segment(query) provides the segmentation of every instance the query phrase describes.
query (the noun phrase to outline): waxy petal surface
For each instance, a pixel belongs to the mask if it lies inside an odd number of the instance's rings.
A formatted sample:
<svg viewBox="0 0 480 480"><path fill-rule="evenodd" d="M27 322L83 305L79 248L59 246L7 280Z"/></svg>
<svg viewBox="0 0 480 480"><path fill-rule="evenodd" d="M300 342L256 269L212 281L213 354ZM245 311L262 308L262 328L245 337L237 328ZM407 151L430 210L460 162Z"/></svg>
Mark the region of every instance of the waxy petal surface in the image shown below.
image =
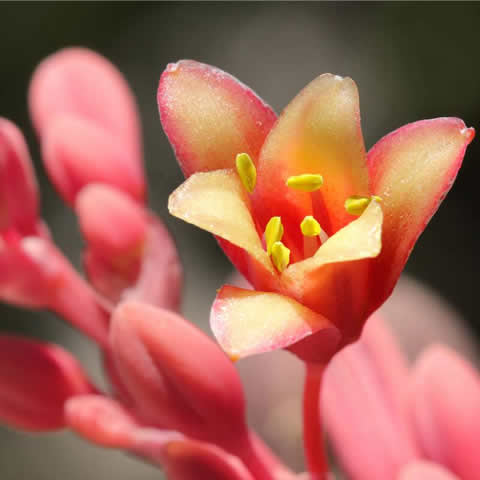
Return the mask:
<svg viewBox="0 0 480 480"><path fill-rule="evenodd" d="M23 235L31 235L37 233L38 216L39 212L38 188L27 145L21 132L13 123L4 118L0 118L0 229L13 228Z"/></svg>
<svg viewBox="0 0 480 480"><path fill-rule="evenodd" d="M169 210L171 214L185 221L210 232L247 251L264 271L266 276L274 276L275 272L268 256L262 245L249 209L249 200L238 176L233 170L225 170L198 173L192 176L173 192L169 199ZM235 264L235 258L231 259Z"/></svg>
<svg viewBox="0 0 480 480"><path fill-rule="evenodd" d="M380 196L383 200L384 218L383 239L384 248L375 265L377 306L390 294L395 284L415 242L451 187L461 165L466 148L475 135L473 129L467 129L461 119L451 118L439 118L412 123L400 128L381 139L368 153L368 163L371 193Z"/></svg>
<svg viewBox="0 0 480 480"><path fill-rule="evenodd" d="M303 304L325 316L343 329L344 336L352 339L360 333L368 303L368 296L365 292L369 290L369 266L371 259L380 253L382 246L381 236L383 215L381 206L373 200L363 214L327 240L319 249L314 256L289 266L282 274L282 284L285 291Z"/></svg>
<svg viewBox="0 0 480 480"><path fill-rule="evenodd" d="M58 346L39 342L16 336L2 335L0 339L0 418L8 424L14 427L32 431L47 431L63 428L65 424L64 413L64 404L72 396L92 393L93 389L77 361L67 352Z"/></svg>
<svg viewBox="0 0 480 480"><path fill-rule="evenodd" d="M267 138L260 154L257 177L257 186L253 195L254 210L263 228L272 216L280 215L286 228L286 238L290 238L297 247L301 248L302 238L299 226L305 215L314 215L330 236L350 221L351 217L345 212L343 205L346 198L352 195L368 195L368 177L363 140L360 125L359 104L357 88L351 79L325 74L312 81L286 108ZM312 195L289 188L285 184L287 177L306 174L322 174L324 181L323 187Z"/></svg>
<svg viewBox="0 0 480 480"><path fill-rule="evenodd" d="M140 125L134 98L123 76L107 59L92 51L82 48L67 48L48 57L37 67L32 78L29 93L29 105L32 118L35 127L41 138L56 117L66 114L90 122L106 131L115 138L117 144L130 158L141 169Z"/></svg>
<svg viewBox="0 0 480 480"><path fill-rule="evenodd" d="M247 290L231 286L224 286L219 292L212 307L210 321L212 331L225 352L234 360L247 356L289 347L314 334L319 335L325 335L327 341L322 341L326 348L325 352L317 351L318 357L327 358L334 350L338 343L339 337L338 331L328 320L292 299L279 294ZM302 356L301 350L295 354ZM313 349L309 349L309 356Z"/></svg>
<svg viewBox="0 0 480 480"><path fill-rule="evenodd" d="M480 458L478 454L478 445L480 441L480 418L479 414L480 398L480 379L477 372L462 358L445 347L432 347L423 354L415 368L411 391L411 399L410 404L414 429L418 441L427 458L445 466L463 480L475 480L480 470Z"/></svg>
<svg viewBox="0 0 480 480"><path fill-rule="evenodd" d="M228 168L234 168L235 158L238 153L248 153L255 162L265 138L276 119L275 113L254 92L230 75L212 66L188 60L183 60L175 64L170 64L161 76L157 98L162 125L175 152L178 161L185 175L189 176L195 172Z"/></svg>

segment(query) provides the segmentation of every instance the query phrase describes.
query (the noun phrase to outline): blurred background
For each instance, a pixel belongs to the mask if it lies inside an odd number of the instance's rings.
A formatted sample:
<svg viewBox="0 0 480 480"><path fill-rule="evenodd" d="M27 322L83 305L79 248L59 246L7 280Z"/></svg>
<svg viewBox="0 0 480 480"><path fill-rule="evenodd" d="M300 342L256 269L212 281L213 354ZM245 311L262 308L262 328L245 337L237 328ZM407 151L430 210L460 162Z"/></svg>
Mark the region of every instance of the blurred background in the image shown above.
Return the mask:
<svg viewBox="0 0 480 480"><path fill-rule="evenodd" d="M367 149L389 131L414 120L443 116L458 116L470 126L480 128L480 74L478 28L480 17L480 4L470 3L218 3L1 3L2 40L0 44L0 115L15 121L27 135L42 190L42 212L57 241L76 265L80 265L81 240L73 214L61 202L47 180L27 111L26 94L32 70L44 57L65 46L78 45L89 47L106 56L124 73L137 97L144 129L145 163L149 182L151 208L164 219L176 239L186 271L184 310L186 317L206 328L210 304L231 268L211 236L168 216L166 208L168 195L183 179L159 122L156 101L158 78L167 63L182 58L191 58L215 65L244 81L279 112L295 94L320 73L329 72L353 77L359 87L364 131ZM473 301L478 285L477 218L474 195L479 174L480 143L477 139L468 149L466 161L452 190L416 246L406 270L436 292L477 336L480 330ZM145 479L162 478L158 472L122 455L92 447L66 433L32 436L0 428L0 479L87 478ZM30 312L0 305L0 330L17 331L61 343L76 353L98 378L98 360L95 349L78 334L47 313ZM298 418L284 414L288 410L276 409L259 427L296 469L301 467ZM397 316L398 326L414 322L420 336L427 328L397 295L388 308ZM246 361L242 373L252 381L246 389L254 395L256 386ZM252 402L251 418L258 423L262 407ZM289 435L289 441L278 442L282 428ZM287 403L296 397L279 388ZM407 280L406 291L418 292ZM296 377L296 366L289 372Z"/></svg>

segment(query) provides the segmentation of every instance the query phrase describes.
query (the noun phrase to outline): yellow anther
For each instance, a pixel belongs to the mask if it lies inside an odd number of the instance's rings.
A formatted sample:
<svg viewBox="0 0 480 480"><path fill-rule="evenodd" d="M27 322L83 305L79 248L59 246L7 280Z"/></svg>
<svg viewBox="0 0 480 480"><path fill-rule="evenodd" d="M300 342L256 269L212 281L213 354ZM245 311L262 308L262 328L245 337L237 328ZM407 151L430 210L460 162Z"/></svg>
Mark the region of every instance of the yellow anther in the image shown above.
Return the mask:
<svg viewBox="0 0 480 480"><path fill-rule="evenodd" d="M358 216L362 214L368 206L372 200L372 199L380 203L382 202L381 197L375 195L370 197L362 196L352 196L348 198L345 202L345 209L349 214Z"/></svg>
<svg viewBox="0 0 480 480"><path fill-rule="evenodd" d="M240 178L246 190L250 193L252 193L255 187L256 183L256 168L250 156L246 153L241 153L236 156L236 168Z"/></svg>
<svg viewBox="0 0 480 480"><path fill-rule="evenodd" d="M317 220L312 216L306 216L301 223L300 227L301 227L302 234L305 236L312 237L319 235L321 232L321 227Z"/></svg>
<svg viewBox="0 0 480 480"><path fill-rule="evenodd" d="M322 175L318 174L301 174L303 175L293 176L289 177L286 182L286 185L291 188L307 192L312 192L318 190L323 184L323 179Z"/></svg>
<svg viewBox="0 0 480 480"><path fill-rule="evenodd" d="M273 244L281 240L284 232L284 229L279 216L273 216L269 221L266 226L264 236L265 234L265 240L267 248L267 252L270 256Z"/></svg>
<svg viewBox="0 0 480 480"><path fill-rule="evenodd" d="M283 272L283 271L288 265L290 261L290 251L281 241L277 241L272 245L271 252L272 261L279 272Z"/></svg>

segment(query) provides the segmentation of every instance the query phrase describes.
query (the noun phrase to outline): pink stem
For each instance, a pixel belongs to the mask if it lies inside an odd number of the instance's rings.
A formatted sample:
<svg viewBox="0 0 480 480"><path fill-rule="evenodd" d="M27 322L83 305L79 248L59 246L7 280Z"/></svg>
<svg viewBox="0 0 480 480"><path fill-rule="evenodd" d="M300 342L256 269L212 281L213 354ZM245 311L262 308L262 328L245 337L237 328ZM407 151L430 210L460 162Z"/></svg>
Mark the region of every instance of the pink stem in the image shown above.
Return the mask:
<svg viewBox="0 0 480 480"><path fill-rule="evenodd" d="M321 390L323 373L325 368L323 365L310 364L306 363L306 376L304 392L303 409L304 446L307 468L311 475L311 480L326 480L328 472L328 463L325 450L320 410L320 394Z"/></svg>

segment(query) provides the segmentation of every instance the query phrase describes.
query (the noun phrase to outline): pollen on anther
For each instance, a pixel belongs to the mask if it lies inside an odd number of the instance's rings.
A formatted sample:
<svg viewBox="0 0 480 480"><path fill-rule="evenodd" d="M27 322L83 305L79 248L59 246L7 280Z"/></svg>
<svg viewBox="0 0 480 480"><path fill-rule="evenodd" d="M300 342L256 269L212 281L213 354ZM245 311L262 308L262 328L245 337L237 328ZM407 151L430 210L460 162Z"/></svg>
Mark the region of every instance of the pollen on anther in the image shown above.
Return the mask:
<svg viewBox="0 0 480 480"><path fill-rule="evenodd" d="M321 227L319 223L314 217L309 215L304 218L300 225L302 233L305 236L311 237L318 236L321 232Z"/></svg>
<svg viewBox="0 0 480 480"><path fill-rule="evenodd" d="M352 215L359 216L362 214L371 202L373 200L379 203L383 201L381 197L374 195L370 197L354 195L346 199L344 206L347 212Z"/></svg>
<svg viewBox="0 0 480 480"><path fill-rule="evenodd" d="M267 249L267 253L270 255L272 251L272 247L274 243L281 240L284 232L284 229L279 216L273 216L269 221L266 226L264 235L265 237L265 241Z"/></svg>
<svg viewBox="0 0 480 480"><path fill-rule="evenodd" d="M250 156L246 153L241 153L236 156L236 168L239 176L246 190L250 193L252 193L255 187L256 183L256 168Z"/></svg>
<svg viewBox="0 0 480 480"><path fill-rule="evenodd" d="M281 241L277 241L272 245L271 254L272 260L275 266L280 273L287 267L290 261L290 251Z"/></svg>
<svg viewBox="0 0 480 480"><path fill-rule="evenodd" d="M319 174L301 174L303 175L293 176L289 177L286 182L286 185L291 188L307 192L312 192L318 190L323 184L323 176Z"/></svg>

